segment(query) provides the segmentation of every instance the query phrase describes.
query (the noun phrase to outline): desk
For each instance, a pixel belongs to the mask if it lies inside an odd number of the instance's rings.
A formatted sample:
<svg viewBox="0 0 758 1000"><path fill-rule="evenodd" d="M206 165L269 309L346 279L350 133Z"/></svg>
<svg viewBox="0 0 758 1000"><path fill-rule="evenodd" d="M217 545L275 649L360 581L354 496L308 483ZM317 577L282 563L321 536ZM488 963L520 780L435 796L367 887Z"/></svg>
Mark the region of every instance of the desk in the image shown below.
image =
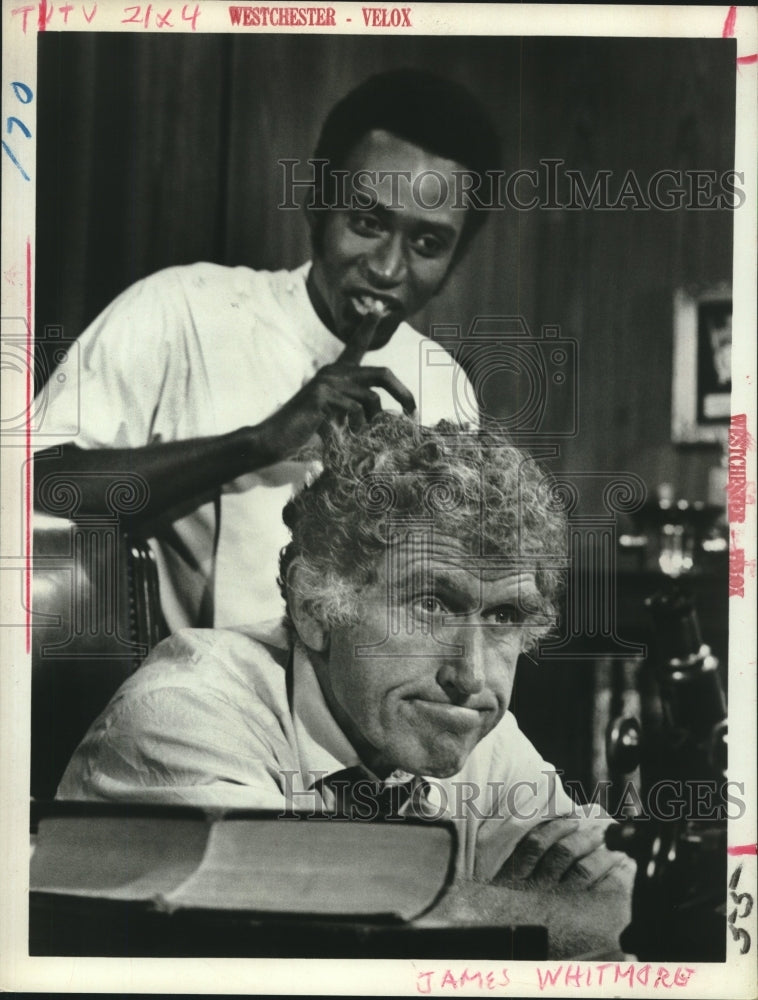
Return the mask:
<svg viewBox="0 0 758 1000"><path fill-rule="evenodd" d="M171 915L149 911L141 905L109 901L95 901L42 893L30 893L30 955L114 957L187 957L226 958L233 957L357 959L378 958L503 961L544 959L548 953L547 931L544 927L482 924L452 925L440 919L405 925L254 917L245 914L187 910Z"/></svg>
<svg viewBox="0 0 758 1000"><path fill-rule="evenodd" d="M619 912L614 893L589 893L585 890L552 894L547 900L536 891L472 883L454 884L435 907L409 924L306 920L189 910L168 914L149 911L142 905L89 900L36 892L30 895L30 954L112 957L418 958L479 961L508 961L591 957L597 960L619 960L622 956L617 939L632 915L629 909ZM543 913L551 928L533 923L537 912Z"/></svg>

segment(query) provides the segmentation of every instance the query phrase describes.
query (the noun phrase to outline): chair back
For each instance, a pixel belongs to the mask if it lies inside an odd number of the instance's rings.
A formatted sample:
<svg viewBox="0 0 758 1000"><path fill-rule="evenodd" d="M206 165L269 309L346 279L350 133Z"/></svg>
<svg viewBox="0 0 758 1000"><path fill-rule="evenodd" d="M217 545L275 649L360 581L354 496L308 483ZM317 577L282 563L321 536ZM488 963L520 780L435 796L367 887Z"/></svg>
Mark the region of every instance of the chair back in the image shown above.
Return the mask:
<svg viewBox="0 0 758 1000"><path fill-rule="evenodd" d="M72 520L36 514L33 538L32 644L31 793L37 799L52 798L71 755L89 727L124 680L139 666L146 654L167 633L160 610L157 573L153 554L147 541L127 534L115 519Z"/></svg>

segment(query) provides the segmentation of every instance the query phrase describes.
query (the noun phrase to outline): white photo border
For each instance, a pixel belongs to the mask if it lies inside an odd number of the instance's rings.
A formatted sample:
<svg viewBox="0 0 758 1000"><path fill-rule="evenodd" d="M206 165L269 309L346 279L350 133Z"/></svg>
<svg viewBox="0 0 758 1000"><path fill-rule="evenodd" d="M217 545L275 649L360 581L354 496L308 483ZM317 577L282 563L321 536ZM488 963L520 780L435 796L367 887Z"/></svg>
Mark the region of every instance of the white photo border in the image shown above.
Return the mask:
<svg viewBox="0 0 758 1000"><path fill-rule="evenodd" d="M0 825L2 901L0 908L0 989L24 991L276 994L405 995L418 993L419 964L404 960L339 962L302 960L264 960L29 958L28 949L29 704L30 700L29 619L18 610L29 606L31 478L29 433L2 439L2 498L0 566L0 645L3 667L0 676ZM737 41L735 166L744 176L745 206L734 214L732 416L745 414L748 446L743 459L748 496L756 481L755 337L756 333L756 203L758 28L755 8L580 5L436 4L410 4L413 33L421 35L534 35L720 38L728 31ZM2 325L18 336L18 368L2 374L10 389L2 410L12 420L31 411L35 240L36 66L38 29L47 9L55 8L47 31L158 32L157 24L123 23L128 3L100 0L74 4L67 23L56 10L63 5L14 1L3 4L2 120L3 124L2 259ZM742 819L729 821L729 843L743 869L743 883L755 890L756 880L755 523L749 512L744 521L730 525L732 550L744 553L743 573L730 599L730 743L749 806ZM728 940L726 966L698 964L688 984L669 991L690 997L755 997L754 961L758 907L745 923L754 946L742 960L737 945ZM177 20L172 32L230 32L227 2L201 0L174 8L200 11L194 29L190 19ZM510 987L502 992L521 996L560 995L560 988L540 990L532 962L510 964ZM335 33L363 33L361 5L340 2ZM465 963L424 961L423 970L463 970ZM581 991L591 996L618 995L619 987L593 987ZM649 986L636 985L630 996L658 996L651 977ZM477 963L477 968L501 971L494 963ZM162 0L154 8L173 6Z"/></svg>

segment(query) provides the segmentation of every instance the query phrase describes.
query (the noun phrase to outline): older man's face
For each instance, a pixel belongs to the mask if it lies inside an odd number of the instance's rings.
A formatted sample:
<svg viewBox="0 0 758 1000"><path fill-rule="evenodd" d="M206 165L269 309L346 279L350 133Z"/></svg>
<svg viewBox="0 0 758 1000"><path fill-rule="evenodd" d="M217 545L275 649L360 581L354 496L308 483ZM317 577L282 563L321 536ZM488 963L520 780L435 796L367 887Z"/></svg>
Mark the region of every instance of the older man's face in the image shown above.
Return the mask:
<svg viewBox="0 0 758 1000"><path fill-rule="evenodd" d="M425 552L405 541L390 548L378 571L378 580L361 591L362 619L358 625L333 631L328 650L316 667L329 708L367 766L382 777L396 768L419 774L444 778L459 771L475 746L501 720L510 700L517 659L522 647L521 623L538 596L533 574L504 568L474 569L471 557L456 538L437 536Z"/></svg>
<svg viewBox="0 0 758 1000"><path fill-rule="evenodd" d="M402 320L421 309L440 288L450 268L464 224L465 210L452 208L456 189L453 171L465 169L458 163L438 157L383 130L372 130L354 148L344 168L348 173L345 202L349 205L353 191L350 181L353 177L375 203L367 208L339 208L328 212L309 282L309 291L319 314L341 340L348 340L363 314L382 309L387 318L379 325L372 348L384 345ZM407 172L410 177L400 177L399 171Z"/></svg>

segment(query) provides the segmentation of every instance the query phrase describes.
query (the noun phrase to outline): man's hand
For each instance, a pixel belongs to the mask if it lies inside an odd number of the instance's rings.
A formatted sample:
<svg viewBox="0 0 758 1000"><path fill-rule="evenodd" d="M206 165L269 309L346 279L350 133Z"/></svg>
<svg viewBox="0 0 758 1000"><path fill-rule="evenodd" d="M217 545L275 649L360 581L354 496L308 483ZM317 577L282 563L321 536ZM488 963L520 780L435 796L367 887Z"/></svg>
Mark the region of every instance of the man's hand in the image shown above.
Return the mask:
<svg viewBox="0 0 758 1000"><path fill-rule="evenodd" d="M320 369L312 379L281 408L255 428L262 453L269 454L271 464L290 456L310 440L314 433L325 433L333 422L347 420L352 429L357 429L381 410L380 397L372 387L381 387L396 399L408 415L415 411L415 401L412 394L388 368L359 365L373 340L376 330L383 318L382 313L372 312L364 316L336 362Z"/></svg>
<svg viewBox="0 0 758 1000"><path fill-rule="evenodd" d="M634 874L634 864L625 854L608 850L605 846L605 830L613 821L607 817L596 816L581 818L560 817L545 821L532 829L524 836L493 882L514 887L549 887L606 891L615 887L630 892Z"/></svg>
<svg viewBox="0 0 758 1000"><path fill-rule="evenodd" d="M74 443L38 452L35 458L35 507L44 512L61 514L59 507L51 506L48 495L57 482L75 477L79 492L76 514L113 514L109 499L112 483L121 481L125 474L141 477L145 484L146 503L128 517L131 524L148 522L180 504L183 509L194 498L199 498L242 475L270 466L291 456L318 432L325 433L334 421L347 419L352 426L359 426L381 409L380 398L372 387L384 388L410 414L416 408L412 394L387 368L359 366L384 316L371 312L363 318L338 360L322 369L278 411L259 424L220 435L194 439L156 443L137 448L79 448Z"/></svg>
<svg viewBox="0 0 758 1000"><path fill-rule="evenodd" d="M621 958L619 937L631 919L631 904L635 865L626 855L610 851L604 845L604 831L613 821L599 811L595 815L579 818L558 817L544 822L529 831L491 883L461 881L455 885L429 917L441 922L519 923L544 925L548 930L549 958Z"/></svg>

